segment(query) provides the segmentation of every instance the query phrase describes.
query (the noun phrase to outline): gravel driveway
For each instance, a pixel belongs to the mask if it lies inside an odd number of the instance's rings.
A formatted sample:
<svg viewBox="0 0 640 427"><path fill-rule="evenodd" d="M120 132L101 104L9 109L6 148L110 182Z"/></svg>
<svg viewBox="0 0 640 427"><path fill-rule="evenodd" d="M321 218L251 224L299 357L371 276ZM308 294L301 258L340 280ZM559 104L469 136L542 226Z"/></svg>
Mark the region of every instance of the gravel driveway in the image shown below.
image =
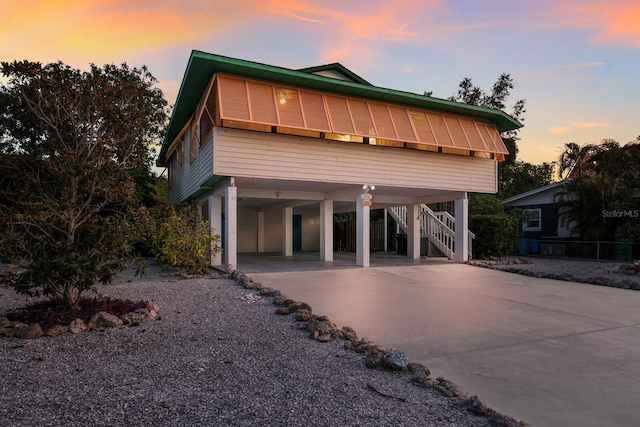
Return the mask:
<svg viewBox="0 0 640 427"><path fill-rule="evenodd" d="M112 285L99 291L124 298L153 299L161 308L161 319L135 327L124 327L31 340L0 339L0 426L283 426L296 425L351 426L360 425L393 426L487 426L490 420L470 413L466 399L445 397L434 389L413 384L410 373L365 368L362 355L345 349L343 340L321 343L308 338L308 333L300 330L292 316L275 316L271 297L249 303L240 299L250 292L228 278L180 278L155 266L144 278L134 278L125 273ZM0 287L0 312L26 305L28 300Z"/></svg>

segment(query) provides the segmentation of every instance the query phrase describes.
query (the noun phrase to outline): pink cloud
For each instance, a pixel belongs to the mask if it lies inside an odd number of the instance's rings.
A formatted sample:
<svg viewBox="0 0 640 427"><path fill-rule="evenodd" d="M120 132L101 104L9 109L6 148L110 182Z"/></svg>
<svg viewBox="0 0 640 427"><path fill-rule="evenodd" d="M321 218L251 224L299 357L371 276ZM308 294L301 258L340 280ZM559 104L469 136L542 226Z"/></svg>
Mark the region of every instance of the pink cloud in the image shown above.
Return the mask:
<svg viewBox="0 0 640 427"><path fill-rule="evenodd" d="M567 64L561 67L562 68L568 69L581 68L595 68L603 66L607 65L606 64L606 62L600 61L596 61L592 62L587 62L571 64Z"/></svg>
<svg viewBox="0 0 640 427"><path fill-rule="evenodd" d="M608 1L596 0L570 0L561 2L553 2L552 10L562 24L577 28L586 29L592 31L590 41L596 44L607 44L640 45L640 3L634 0L612 0Z"/></svg>

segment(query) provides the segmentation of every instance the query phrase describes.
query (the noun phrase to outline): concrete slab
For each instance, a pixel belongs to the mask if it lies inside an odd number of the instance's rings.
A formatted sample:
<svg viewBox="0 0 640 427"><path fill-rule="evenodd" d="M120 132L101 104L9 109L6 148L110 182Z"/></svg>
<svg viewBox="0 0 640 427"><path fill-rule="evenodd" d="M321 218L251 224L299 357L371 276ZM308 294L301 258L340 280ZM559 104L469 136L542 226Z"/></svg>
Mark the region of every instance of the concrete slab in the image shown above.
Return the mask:
<svg viewBox="0 0 640 427"><path fill-rule="evenodd" d="M316 252L296 252L291 256L285 257L280 253L244 253L238 255L238 267L244 274L254 273L319 270L346 268L359 268L356 264L356 254L347 252L334 252L333 261L328 262L320 260L320 254ZM414 259L409 258L405 255L399 255L390 252L386 253L370 253L370 267L415 265L445 263L449 263L446 257L438 258L438 257Z"/></svg>
<svg viewBox="0 0 640 427"><path fill-rule="evenodd" d="M637 403L640 387L640 292L531 277L441 261L414 265L259 273L249 274L256 280L281 291L290 297L310 304L315 313L328 315L338 326L350 325L362 337L407 352L412 360L423 363L431 369L432 375L449 378L497 410L538 425L551 426L634 426L640 418L640 407Z"/></svg>

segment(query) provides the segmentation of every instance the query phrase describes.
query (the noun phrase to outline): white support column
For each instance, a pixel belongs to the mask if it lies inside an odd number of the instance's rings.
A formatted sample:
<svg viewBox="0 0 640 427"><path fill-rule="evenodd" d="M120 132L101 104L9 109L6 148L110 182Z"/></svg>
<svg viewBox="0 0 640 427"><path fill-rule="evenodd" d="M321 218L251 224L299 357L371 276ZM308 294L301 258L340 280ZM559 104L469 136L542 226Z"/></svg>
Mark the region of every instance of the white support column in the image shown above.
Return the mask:
<svg viewBox="0 0 640 427"><path fill-rule="evenodd" d="M293 207L285 207L283 210L283 230L282 234L283 238L283 255L288 257L293 255Z"/></svg>
<svg viewBox="0 0 640 427"><path fill-rule="evenodd" d="M455 200L455 235L454 262L465 262L469 259L469 255L468 251L469 247L468 242L469 237L468 234L468 203L467 194L464 193L463 197Z"/></svg>
<svg viewBox="0 0 640 427"><path fill-rule="evenodd" d="M414 259L420 259L420 205L418 204L412 204L407 206L407 223L408 227L407 234L407 257Z"/></svg>
<svg viewBox="0 0 640 427"><path fill-rule="evenodd" d="M209 221L212 235L218 235L222 236L223 231L222 228L222 202L220 197L214 196L208 196L208 216L207 220ZM222 253L218 252L212 252L211 257L211 266L221 266L223 262L222 257ZM221 240L217 244L222 245Z"/></svg>
<svg viewBox="0 0 640 427"><path fill-rule="evenodd" d="M388 252L388 213L386 207L384 210L384 249L385 253Z"/></svg>
<svg viewBox="0 0 640 427"><path fill-rule="evenodd" d="M359 194L356 199L356 265L364 267L369 267L370 263L370 206L363 206L363 200Z"/></svg>
<svg viewBox="0 0 640 427"><path fill-rule="evenodd" d="M320 202L320 259L323 261L333 261L333 200L324 200Z"/></svg>
<svg viewBox="0 0 640 427"><path fill-rule="evenodd" d="M257 212L257 250L259 254L265 251L265 245L264 222L264 212Z"/></svg>
<svg viewBox="0 0 640 427"><path fill-rule="evenodd" d="M237 268L237 187L233 186L228 186L225 190L225 236L226 246L224 254L228 272Z"/></svg>

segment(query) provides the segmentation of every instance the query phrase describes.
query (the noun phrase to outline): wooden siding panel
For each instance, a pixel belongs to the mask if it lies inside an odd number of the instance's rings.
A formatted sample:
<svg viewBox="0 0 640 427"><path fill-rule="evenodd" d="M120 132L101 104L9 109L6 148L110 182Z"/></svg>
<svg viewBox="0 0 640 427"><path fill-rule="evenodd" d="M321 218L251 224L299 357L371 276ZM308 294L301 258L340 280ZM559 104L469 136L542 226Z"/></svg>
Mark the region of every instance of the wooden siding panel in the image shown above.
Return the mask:
<svg viewBox="0 0 640 427"><path fill-rule="evenodd" d="M361 184L367 182L389 186L436 189L441 190L479 192L496 192L496 162L490 159L476 158L396 148L337 142L274 134L266 134L230 129L217 129L214 146L215 174L231 176Z"/></svg>

